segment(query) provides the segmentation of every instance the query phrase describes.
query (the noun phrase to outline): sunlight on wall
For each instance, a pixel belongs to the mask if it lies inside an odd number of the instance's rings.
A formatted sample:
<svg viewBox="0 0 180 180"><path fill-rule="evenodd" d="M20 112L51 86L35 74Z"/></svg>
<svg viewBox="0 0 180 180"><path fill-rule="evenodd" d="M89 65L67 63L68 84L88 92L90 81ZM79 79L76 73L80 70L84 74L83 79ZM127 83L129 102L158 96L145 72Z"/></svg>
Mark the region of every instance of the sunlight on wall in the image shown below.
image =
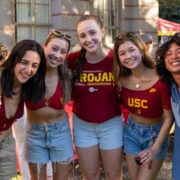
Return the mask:
<svg viewBox="0 0 180 180"><path fill-rule="evenodd" d="M73 13L77 13L78 15L79 11L77 8L73 8L71 9L75 12Z"/></svg>
<svg viewBox="0 0 180 180"><path fill-rule="evenodd" d="M112 41L112 37L111 37L107 35L105 37L105 45L110 48L114 48L113 47L114 44L110 41Z"/></svg>
<svg viewBox="0 0 180 180"><path fill-rule="evenodd" d="M87 15L91 13L89 11L85 11L84 14Z"/></svg>

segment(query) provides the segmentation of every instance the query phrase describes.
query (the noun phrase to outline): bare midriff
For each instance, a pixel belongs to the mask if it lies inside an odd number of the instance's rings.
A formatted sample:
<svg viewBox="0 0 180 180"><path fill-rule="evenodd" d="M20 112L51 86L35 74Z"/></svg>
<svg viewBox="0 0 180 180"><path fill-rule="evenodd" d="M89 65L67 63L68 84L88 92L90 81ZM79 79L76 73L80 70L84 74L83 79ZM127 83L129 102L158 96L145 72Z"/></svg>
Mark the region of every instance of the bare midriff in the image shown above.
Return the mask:
<svg viewBox="0 0 180 180"><path fill-rule="evenodd" d="M12 128L10 127L9 129L2 131L0 131L0 139L7 137L12 133Z"/></svg>
<svg viewBox="0 0 180 180"><path fill-rule="evenodd" d="M162 116L157 118L153 118L153 119L141 117L134 114L130 112L129 116L130 114L130 119L134 122L138 124L147 125L151 125L159 123L162 119Z"/></svg>

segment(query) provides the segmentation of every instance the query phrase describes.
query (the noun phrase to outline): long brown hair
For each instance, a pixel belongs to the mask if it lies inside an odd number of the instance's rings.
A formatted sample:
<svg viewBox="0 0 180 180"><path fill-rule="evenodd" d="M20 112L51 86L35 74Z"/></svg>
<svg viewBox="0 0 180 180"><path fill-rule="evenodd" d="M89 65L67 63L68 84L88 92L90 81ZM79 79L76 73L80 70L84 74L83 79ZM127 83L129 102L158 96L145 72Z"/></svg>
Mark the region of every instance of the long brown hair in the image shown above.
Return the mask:
<svg viewBox="0 0 180 180"><path fill-rule="evenodd" d="M146 47L146 46L141 38L136 35L136 34L130 32L125 34L120 34L116 37L115 41L114 52L114 59L112 69L113 74L116 82L119 87L120 85L120 77L123 76L127 76L131 74L131 70L123 66L120 62L119 56L118 53L119 46L128 41L132 42L140 51L143 54L142 61L145 66L149 68L155 68L155 64L152 57L149 53Z"/></svg>
<svg viewBox="0 0 180 180"><path fill-rule="evenodd" d="M74 77L74 81L73 79L74 83L76 79L80 78L80 76L82 72L82 68L84 64L86 61L85 54L86 56L86 49L85 49L82 47L79 54L78 59L76 61L76 75ZM101 20L95 15L82 15L77 22L76 27L77 28L79 24L80 23L87 20L93 20L99 25L100 29L103 29L103 24Z"/></svg>

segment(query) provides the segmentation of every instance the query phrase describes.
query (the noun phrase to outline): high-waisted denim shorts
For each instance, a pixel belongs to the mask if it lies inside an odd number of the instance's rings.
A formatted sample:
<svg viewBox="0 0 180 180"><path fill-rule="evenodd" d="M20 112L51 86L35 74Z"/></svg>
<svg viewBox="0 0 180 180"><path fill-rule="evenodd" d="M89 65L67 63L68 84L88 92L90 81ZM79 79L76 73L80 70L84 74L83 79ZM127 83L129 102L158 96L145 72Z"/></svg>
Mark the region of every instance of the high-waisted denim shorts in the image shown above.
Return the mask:
<svg viewBox="0 0 180 180"><path fill-rule="evenodd" d="M151 141L155 141L159 133L161 128L164 121L162 120L161 122L154 125L143 125L133 122L129 117L124 128L124 152L127 154L136 155L142 151L149 148L152 144L151 145ZM168 150L169 142L169 136L168 136L160 149L158 153L155 157L155 159L159 159L160 160L165 158Z"/></svg>
<svg viewBox="0 0 180 180"><path fill-rule="evenodd" d="M70 130L68 116L65 119L53 124L43 125L35 124L28 122L26 123L25 128L25 134L24 155L24 159L29 162L39 164L43 164L48 162L48 161L61 163L62 162L67 161L74 158L74 152L73 147L72 138Z"/></svg>
<svg viewBox="0 0 180 180"><path fill-rule="evenodd" d="M122 139L123 133L123 120L122 116L118 116L111 119L103 123L89 123L80 119L74 113L73 115L73 131L74 141L76 146L82 148L87 148L93 146L98 145L100 149L105 150L110 150L118 148L123 146L123 137Z"/></svg>

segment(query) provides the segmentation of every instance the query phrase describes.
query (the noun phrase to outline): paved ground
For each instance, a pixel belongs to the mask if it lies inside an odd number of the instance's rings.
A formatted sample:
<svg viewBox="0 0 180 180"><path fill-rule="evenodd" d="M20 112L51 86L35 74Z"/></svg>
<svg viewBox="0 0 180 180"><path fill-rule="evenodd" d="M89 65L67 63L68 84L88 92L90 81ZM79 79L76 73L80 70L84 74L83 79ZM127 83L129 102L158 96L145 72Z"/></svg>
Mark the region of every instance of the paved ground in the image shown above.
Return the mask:
<svg viewBox="0 0 180 180"><path fill-rule="evenodd" d="M171 175L172 163L172 159L173 143L173 136L171 136L171 139L169 148L168 152L167 157L159 173L157 180L172 180ZM74 169L73 167L70 175L69 180L82 180L82 175L79 165L78 161L76 160L74 163ZM123 164L124 162L123 173L124 173L123 176L123 180L129 180L127 172L127 170L125 158L124 159ZM105 180L105 179L102 167L101 168L101 175L100 180Z"/></svg>

